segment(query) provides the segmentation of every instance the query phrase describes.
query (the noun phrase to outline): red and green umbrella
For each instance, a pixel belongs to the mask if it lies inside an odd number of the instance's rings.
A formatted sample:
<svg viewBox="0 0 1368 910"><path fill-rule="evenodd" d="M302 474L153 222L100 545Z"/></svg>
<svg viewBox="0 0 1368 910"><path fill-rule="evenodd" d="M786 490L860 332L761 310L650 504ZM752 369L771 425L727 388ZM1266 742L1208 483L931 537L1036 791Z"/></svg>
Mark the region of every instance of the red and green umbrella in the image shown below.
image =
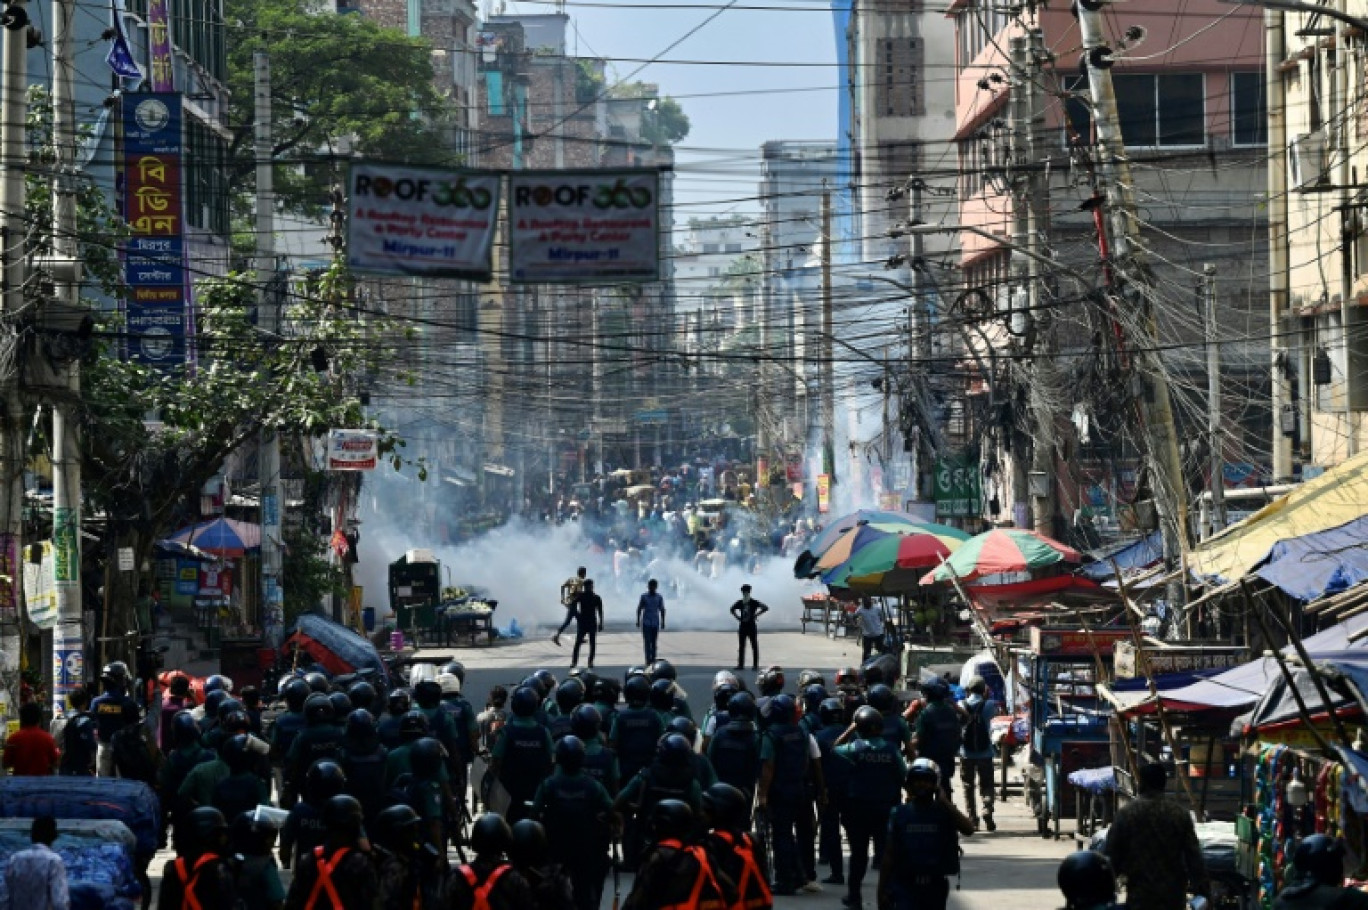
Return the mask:
<svg viewBox="0 0 1368 910"><path fill-rule="evenodd" d="M925 569L939 564L966 543L962 538L926 532L888 535L863 546L846 561L823 575L823 581L830 586L874 593L898 593L915 590Z"/></svg>
<svg viewBox="0 0 1368 910"><path fill-rule="evenodd" d="M962 545L941 565L922 579L923 584L947 582L956 577L963 582L973 581L984 576L1032 571L1045 568L1060 562L1081 562L1082 554L1066 545L1033 531L1022 529L995 529L971 538Z"/></svg>
<svg viewBox="0 0 1368 910"><path fill-rule="evenodd" d="M808 542L807 547L795 562L794 573L796 578L810 578L822 573L844 561L863 545L879 537L862 533L852 537L851 532L873 531L883 534L930 533L958 540L967 540L970 535L953 527L922 521L906 513L880 510L860 510L834 520ZM827 553L839 547L846 547L835 561L826 559Z"/></svg>

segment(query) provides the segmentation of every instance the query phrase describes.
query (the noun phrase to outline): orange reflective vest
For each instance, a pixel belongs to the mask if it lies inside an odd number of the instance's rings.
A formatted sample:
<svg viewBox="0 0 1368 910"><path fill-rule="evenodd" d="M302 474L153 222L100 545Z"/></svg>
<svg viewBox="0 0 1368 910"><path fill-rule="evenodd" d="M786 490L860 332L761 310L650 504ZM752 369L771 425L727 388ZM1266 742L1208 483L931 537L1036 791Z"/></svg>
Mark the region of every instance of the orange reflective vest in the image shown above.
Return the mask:
<svg viewBox="0 0 1368 910"><path fill-rule="evenodd" d="M734 854L742 860L742 870L737 884L738 900L732 907L736 910L760 910L773 907L773 896L765 876L762 872L755 857L753 840L748 834L742 833L736 836L729 832L718 830L713 834L728 845Z"/></svg>
<svg viewBox="0 0 1368 910"><path fill-rule="evenodd" d="M733 910L726 902L726 895L717 880L710 860L705 850L699 846L686 846L680 841L671 839L658 842L657 846L673 848L694 858L699 868L688 897L683 901L659 906L656 910Z"/></svg>
<svg viewBox="0 0 1368 910"><path fill-rule="evenodd" d="M325 847L317 846L314 851L317 878L305 904L306 910L313 910L317 907L320 896L325 892L334 910L342 910L344 904L333 880L332 875L351 848L342 847L334 853L331 859L325 858Z"/></svg>
<svg viewBox="0 0 1368 910"><path fill-rule="evenodd" d="M177 858L174 865L176 873L182 887L182 897L181 906L182 910L202 910L202 906L195 891L202 868L208 863L219 859L218 854L206 853L197 860L192 867L187 867L186 859L182 857Z"/></svg>
<svg viewBox="0 0 1368 910"><path fill-rule="evenodd" d="M472 910L492 910L489 898L491 892L501 878L511 869L511 865L505 864L494 869L487 879L481 885L477 872L469 865L462 865L459 870L471 889L473 894Z"/></svg>

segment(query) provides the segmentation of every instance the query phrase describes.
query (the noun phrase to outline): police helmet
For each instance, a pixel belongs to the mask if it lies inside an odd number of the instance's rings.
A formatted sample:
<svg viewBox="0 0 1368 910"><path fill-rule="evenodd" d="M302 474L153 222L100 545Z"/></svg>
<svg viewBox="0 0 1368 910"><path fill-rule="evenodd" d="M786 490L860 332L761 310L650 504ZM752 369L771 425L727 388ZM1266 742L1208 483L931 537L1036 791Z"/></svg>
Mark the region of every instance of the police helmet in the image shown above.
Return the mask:
<svg viewBox="0 0 1368 910"><path fill-rule="evenodd" d="M252 763L252 756L248 749L248 739L247 735L239 733L224 740L220 747L219 752L220 757L227 766L232 774L238 774L250 770Z"/></svg>
<svg viewBox="0 0 1368 910"><path fill-rule="evenodd" d="M596 707L590 704L581 704L575 708L571 715L570 725L572 734L582 740L595 739L599 737L602 727L602 716Z"/></svg>
<svg viewBox="0 0 1368 910"><path fill-rule="evenodd" d="M757 678L757 685L762 695L767 695L771 696L779 694L783 690L785 683L785 677L781 667L771 666L762 671Z"/></svg>
<svg viewBox="0 0 1368 910"><path fill-rule="evenodd" d="M832 725L840 723L844 715L844 706L839 698L827 698L822 701L818 708L818 716L823 724Z"/></svg>
<svg viewBox="0 0 1368 910"><path fill-rule="evenodd" d="M685 839L691 832L694 821L693 812L687 803L673 799L665 799L657 803L653 808L649 821L650 834L655 842L672 839Z"/></svg>
<svg viewBox="0 0 1368 910"><path fill-rule="evenodd" d="M940 678L937 677L921 683L921 689L923 694L928 701L941 701L950 696L949 686Z"/></svg>
<svg viewBox="0 0 1368 910"><path fill-rule="evenodd" d="M179 843L180 852L193 853L212 852L226 841L228 827L226 819L219 810L210 806L203 806L191 810L185 818L183 831L178 832L178 840L185 839L190 843Z"/></svg>
<svg viewBox="0 0 1368 910"><path fill-rule="evenodd" d="M695 722L691 719L685 716L676 716L671 719L668 726L668 731L684 736L691 746L696 744L698 733L698 728Z"/></svg>
<svg viewBox="0 0 1368 910"><path fill-rule="evenodd" d="M750 807L750 801L744 793L733 785L718 781L705 789L702 795L702 808L712 827L727 830L739 830L747 825Z"/></svg>
<svg viewBox="0 0 1368 910"><path fill-rule="evenodd" d="M649 668L648 675L653 681L663 679L668 680L672 682L677 681L678 675L676 669L670 661L664 658L660 658L651 663Z"/></svg>
<svg viewBox="0 0 1368 910"><path fill-rule="evenodd" d="M906 774L905 784L910 789L919 782L930 782L938 786L940 781L940 773L939 766L930 758L918 758L911 763Z"/></svg>
<svg viewBox="0 0 1368 910"><path fill-rule="evenodd" d="M835 678L835 683L838 688L859 688L863 683L863 676L859 668L853 667L845 667L837 671Z"/></svg>
<svg viewBox="0 0 1368 910"><path fill-rule="evenodd" d="M245 710L239 709L230 712L226 715L221 715L219 722L220 729L231 734L250 732L252 727L251 718Z"/></svg>
<svg viewBox="0 0 1368 910"><path fill-rule="evenodd" d="M713 689L713 702L716 711L726 711L731 698L739 691L736 687L729 685L723 685Z"/></svg>
<svg viewBox="0 0 1368 910"><path fill-rule="evenodd" d="M579 679L569 678L559 684L555 691L555 702L562 714L569 714L583 701L584 693L584 688Z"/></svg>
<svg viewBox="0 0 1368 910"><path fill-rule="evenodd" d="M885 678L884 669L879 663L872 662L863 667L863 680L865 685L870 687L888 682Z"/></svg>
<svg viewBox="0 0 1368 910"><path fill-rule="evenodd" d="M576 772L582 768L586 752L584 743L577 735L569 734L560 739L555 745L555 759L558 766L569 772Z"/></svg>
<svg viewBox="0 0 1368 910"><path fill-rule="evenodd" d="M802 689L802 695L805 711L811 713L816 711L823 700L828 697L828 693L824 685L820 684L812 684Z"/></svg>
<svg viewBox="0 0 1368 910"><path fill-rule="evenodd" d="M219 706L230 697L228 693L222 690L214 690L206 694L203 707L204 707L203 717L207 720L217 720Z"/></svg>
<svg viewBox="0 0 1368 910"><path fill-rule="evenodd" d="M400 716L408 713L412 706L412 701L410 693L407 689L400 688L390 692L387 699L387 709L391 715Z"/></svg>
<svg viewBox="0 0 1368 910"><path fill-rule="evenodd" d="M414 709L407 712L400 721L399 730L401 741L412 741L427 736L430 730L430 725L427 717L420 710Z"/></svg>
<svg viewBox="0 0 1368 910"><path fill-rule="evenodd" d="M461 662L453 660L445 664L439 671L439 676L443 674L455 676L463 686L465 679L466 671L464 666Z"/></svg>
<svg viewBox="0 0 1368 910"><path fill-rule="evenodd" d="M204 690L207 692L220 690L230 693L233 691L233 681L229 677L215 673L207 678L204 685ZM118 666L123 667L123 674L127 677L127 667L120 662L116 662Z"/></svg>
<svg viewBox="0 0 1368 910"><path fill-rule="evenodd" d="M357 799L347 794L333 795L325 804L322 813L322 819L329 832L339 832L354 838L361 833L364 819L364 813L361 805Z"/></svg>
<svg viewBox="0 0 1368 910"><path fill-rule="evenodd" d="M650 683L649 698L650 705L657 710L666 712L674 710L674 689L675 685L672 681L665 679L660 679Z"/></svg>
<svg viewBox="0 0 1368 910"><path fill-rule="evenodd" d="M313 692L327 694L330 688L330 685L327 677L322 673L318 671L314 671L307 673L303 678Z"/></svg>
<svg viewBox="0 0 1368 910"><path fill-rule="evenodd" d="M116 683L126 683L130 677L128 665L122 661L114 661L104 666L100 677L104 680Z"/></svg>
<svg viewBox="0 0 1368 910"><path fill-rule="evenodd" d="M331 798L343 792L347 781L345 773L338 763L328 760L321 760L313 763L306 772L304 788L304 793L308 802L317 807L321 806Z"/></svg>
<svg viewBox="0 0 1368 910"><path fill-rule="evenodd" d="M867 704L882 714L894 710L896 700L892 689L887 685L880 683L870 687L867 694Z"/></svg>
<svg viewBox="0 0 1368 910"><path fill-rule="evenodd" d="M534 868L542 866L546 861L548 855L549 847L545 830L541 823L531 819L523 819L514 824L511 829L511 839L509 858L514 864L523 867Z"/></svg>
<svg viewBox="0 0 1368 910"><path fill-rule="evenodd" d="M443 673L438 675L437 682L441 690L442 697L453 695L460 695L462 690L462 683L461 679L452 674Z"/></svg>
<svg viewBox="0 0 1368 910"><path fill-rule="evenodd" d="M857 732L860 736L865 738L882 735L884 727L883 715L875 708L867 705L860 708L854 713L854 721Z"/></svg>
<svg viewBox="0 0 1368 910"><path fill-rule="evenodd" d="M1110 861L1104 854L1094 851L1081 851L1070 854L1062 861L1057 872L1057 882L1069 908L1091 908L1103 904L1109 904L1115 900L1116 892L1115 876Z"/></svg>
<svg viewBox="0 0 1368 910"><path fill-rule="evenodd" d="M396 804L383 809L375 818L372 828L375 840L383 848L397 855L410 856L415 854L421 845L419 830L420 818L410 806L403 804Z"/></svg>
<svg viewBox="0 0 1368 910"><path fill-rule="evenodd" d="M585 697L591 697L594 690L600 681L600 677L591 669L575 669L570 672L569 678L578 680L584 688Z"/></svg>
<svg viewBox="0 0 1368 910"><path fill-rule="evenodd" d="M440 775L443 764L444 754L443 747L439 741L430 737L419 738L410 748L409 757L411 770L414 776L421 779L433 779Z"/></svg>
<svg viewBox="0 0 1368 910"><path fill-rule="evenodd" d="M1344 882L1344 847L1339 839L1323 834L1313 834L1302 840L1294 852L1293 863L1298 871L1321 884L1339 888Z"/></svg>
<svg viewBox="0 0 1368 910"><path fill-rule="evenodd" d="M226 697L216 706L215 717L221 722L230 714L236 712L242 712L245 710L241 702L236 699L230 697Z"/></svg>
<svg viewBox="0 0 1368 910"><path fill-rule="evenodd" d="M373 715L367 710L363 708L357 708L348 714L345 733L350 740L365 742L377 735L377 723Z"/></svg>
<svg viewBox="0 0 1368 910"><path fill-rule="evenodd" d="M975 674L968 678L964 683L963 687L967 692L976 693L982 695L986 693L987 689L986 681L981 675Z"/></svg>
<svg viewBox="0 0 1368 910"><path fill-rule="evenodd" d="M534 716L541 704L541 698L535 690L528 686L519 686L512 695L510 700L512 712L515 716L525 718Z"/></svg>
<svg viewBox="0 0 1368 910"><path fill-rule="evenodd" d="M307 683L301 678L296 677L289 680L281 689L288 710L296 713L302 711L306 699L312 691Z"/></svg>
<svg viewBox="0 0 1368 910"><path fill-rule="evenodd" d="M712 684L712 689L715 693L720 687L729 686L735 691L739 691L743 688L740 681L732 671L724 670L715 674Z"/></svg>
<svg viewBox="0 0 1368 910"><path fill-rule="evenodd" d="M413 698L421 708L434 708L439 705L442 693L441 686L435 679L423 679L413 686Z"/></svg>
<svg viewBox="0 0 1368 910"><path fill-rule="evenodd" d="M601 679L595 681L591 689L592 697L595 702L611 706L616 704L620 690L615 680Z"/></svg>
<svg viewBox="0 0 1368 910"><path fill-rule="evenodd" d="M805 690L810 686L814 685L825 686L825 677L821 672L811 669L804 669L798 674L797 684L800 690Z"/></svg>
<svg viewBox="0 0 1368 910"><path fill-rule="evenodd" d="M352 709L363 709L369 711L373 709L377 695L375 688L369 682L359 681L352 684L346 692Z"/></svg>
<svg viewBox="0 0 1368 910"><path fill-rule="evenodd" d="M306 699L304 710L306 719L310 725L318 725L331 722L335 717L334 707L328 696L315 692Z"/></svg>
<svg viewBox="0 0 1368 910"><path fill-rule="evenodd" d="M543 697L550 695L556 688L557 684L557 680L554 674L545 668L537 670L532 674L538 681L542 689Z"/></svg>
<svg viewBox="0 0 1368 910"><path fill-rule="evenodd" d="M664 765L672 767L678 767L688 764L694 751L688 740L682 734L671 732L661 737L657 745L657 758Z"/></svg>
<svg viewBox="0 0 1368 910"><path fill-rule="evenodd" d="M175 714L172 719L172 729L175 742L178 746L186 746L198 741L202 733L193 715L189 711L183 710Z"/></svg>
<svg viewBox="0 0 1368 910"><path fill-rule="evenodd" d="M777 723L782 724L791 723L797 718L795 699L789 694L779 694L771 698L768 707L768 715L770 723Z"/></svg>
<svg viewBox="0 0 1368 910"><path fill-rule="evenodd" d="M494 813L486 813L474 822L472 826L470 845L476 854L504 854L510 846L512 837L510 828L504 818Z"/></svg>
<svg viewBox="0 0 1368 910"><path fill-rule="evenodd" d="M623 694L628 706L635 708L644 707L651 699L651 684L643 675L630 677L626 682L623 688Z"/></svg>
<svg viewBox="0 0 1368 910"><path fill-rule="evenodd" d="M649 684L649 678L645 667L638 665L634 665L628 667L624 674L624 687L633 677L644 677Z"/></svg>
<svg viewBox="0 0 1368 910"><path fill-rule="evenodd" d="M749 692L738 692L728 701L727 712L730 718L744 720L754 720L756 713L756 702Z"/></svg>

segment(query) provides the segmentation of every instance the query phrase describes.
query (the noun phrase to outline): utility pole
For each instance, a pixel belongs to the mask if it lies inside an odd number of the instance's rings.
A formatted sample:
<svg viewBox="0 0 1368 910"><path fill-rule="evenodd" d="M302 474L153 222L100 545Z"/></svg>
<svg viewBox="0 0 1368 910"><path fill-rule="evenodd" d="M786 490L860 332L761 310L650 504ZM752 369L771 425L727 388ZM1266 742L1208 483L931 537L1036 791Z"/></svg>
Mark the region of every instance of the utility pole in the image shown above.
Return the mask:
<svg viewBox="0 0 1368 910"><path fill-rule="evenodd" d="M925 284L925 272L929 267L924 258L924 236L919 232L911 232L911 239L913 300L909 320L909 339L908 348L911 365L910 375L917 394L925 396L933 350L929 306ZM923 473L931 474L935 466L923 464L923 441L919 438L911 448L912 499L920 501L924 487L922 479ZM924 223L923 192L926 183L919 177L913 177L910 183L910 224L917 225ZM908 406L905 399L901 407Z"/></svg>
<svg viewBox="0 0 1368 910"><path fill-rule="evenodd" d="M52 707L54 716L66 716L65 698L74 686L85 681L71 676L69 669L86 666L82 628L81 561L82 487L78 411L81 399L80 359L73 357L56 367L53 382L56 394L52 409L53 485L53 542L57 623L53 631L53 662ZM56 316L65 324L74 319L80 305L80 289L77 208L74 180L75 159L74 66L72 39L75 0L53 0L52 79L52 136L55 158L52 185L53 226L51 270L54 279Z"/></svg>
<svg viewBox="0 0 1368 910"><path fill-rule="evenodd" d="M1272 481L1279 484L1293 476L1292 434L1283 434L1283 423L1288 420L1295 428L1299 421L1288 378L1291 371L1289 343L1289 280L1286 94L1282 65L1285 59L1284 11L1269 8L1264 14L1265 34L1265 91L1267 114L1267 214L1270 255L1269 322L1271 338L1271 408L1273 419L1271 446Z"/></svg>
<svg viewBox="0 0 1368 910"><path fill-rule="evenodd" d="M832 282L832 219L830 190L824 187L820 204L821 258L822 351L823 359L821 372L823 389L822 408L823 432L823 473L827 474L829 489L834 490L837 481L835 465L835 404L834 373L834 328Z"/></svg>
<svg viewBox="0 0 1368 910"><path fill-rule="evenodd" d="M26 234L25 197L27 54L28 17L24 0L10 0L0 20L4 30L4 71L0 94L0 157L3 161L3 174L0 178L0 254L3 258L3 307L6 319L15 320L23 307L26 276L23 239ZM8 566L9 597L6 605L15 612L4 618L3 635L0 645L7 654L18 661L22 646L20 627L22 611L22 535L25 421L17 371L9 370L0 379L0 421L0 500L3 504L3 537L0 541ZM19 342L14 330L7 326L3 339L6 350L13 351ZM17 711L17 689L10 700L11 711Z"/></svg>
<svg viewBox="0 0 1368 910"><path fill-rule="evenodd" d="M1221 428L1222 414L1220 379L1220 353L1217 339L1215 265L1207 262L1203 267L1202 289L1208 390L1208 442L1210 457L1210 469L1211 519L1209 533L1217 533L1226 526L1227 520L1224 491Z"/></svg>
<svg viewBox="0 0 1368 910"><path fill-rule="evenodd" d="M1141 333L1132 340L1136 364L1152 389L1152 401L1142 392L1136 403L1147 440L1156 507L1162 533L1166 565L1174 569L1184 562L1187 548L1187 499L1167 378L1157 350L1157 324L1149 294L1149 275L1139 237L1133 180L1120 129L1116 98L1111 77L1112 53L1104 38L1102 12L1107 0L1079 0L1076 9L1083 41L1084 55L1105 183L1113 253L1122 292L1133 303ZM1175 573L1168 592L1170 604L1178 607L1186 601L1182 573Z"/></svg>
<svg viewBox="0 0 1368 910"><path fill-rule="evenodd" d="M1013 204L1010 306L1010 331L1020 339L1015 343L1024 346L1031 333L1030 323L1035 309L1030 305L1035 291L1034 261L1018 252L1027 248L1030 243L1030 206L1027 173L1032 168L1028 95L1030 91L1029 54L1026 36L1017 35L1010 38L1009 51L1010 58L1008 112L1010 142L1008 176L1011 185ZM1032 463L1031 438L1023 429L1014 428L1005 442L1011 467L1012 517L1015 527L1028 527L1030 523L1030 467ZM1030 359L1024 359L1028 370Z"/></svg>
<svg viewBox="0 0 1368 910"><path fill-rule="evenodd" d="M1034 438L1032 453L1032 474L1040 483L1032 492L1034 528L1040 533L1057 537L1055 521L1058 512L1056 479L1056 415L1053 403L1059 399L1055 359L1058 347L1054 312L1041 305L1044 285L1050 276L1042 274L1042 264L1046 258L1043 240L1050 231L1049 188L1043 161L1044 144L1040 139L1045 128L1044 93L1039 71L1049 55L1041 29L1033 28L1028 32L1025 73L1026 155L1025 173L1027 217L1028 222L1026 251L1029 282L1027 303L1029 310L1027 355L1035 371L1030 391Z"/></svg>
<svg viewBox="0 0 1368 910"><path fill-rule="evenodd" d="M254 53L254 153L256 161L256 202L255 225L257 248L255 273L258 290L258 320L268 344L277 344L280 327L280 302L276 280L277 267L274 248L274 218L272 113L269 56L264 50ZM260 434L258 467L260 504L261 614L268 641L277 647L283 631L282 544L282 510L279 438L273 427L263 426Z"/></svg>

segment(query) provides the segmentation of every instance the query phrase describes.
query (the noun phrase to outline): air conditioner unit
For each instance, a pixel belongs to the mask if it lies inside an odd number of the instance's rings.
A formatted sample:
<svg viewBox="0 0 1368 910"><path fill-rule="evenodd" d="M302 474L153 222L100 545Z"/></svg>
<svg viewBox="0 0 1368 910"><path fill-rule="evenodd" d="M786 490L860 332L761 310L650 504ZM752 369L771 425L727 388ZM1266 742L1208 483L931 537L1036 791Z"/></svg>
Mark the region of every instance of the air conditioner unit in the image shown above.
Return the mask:
<svg viewBox="0 0 1368 910"><path fill-rule="evenodd" d="M1288 154L1292 183L1296 189L1312 189L1326 180L1326 136L1324 130L1298 135L1289 143Z"/></svg>

